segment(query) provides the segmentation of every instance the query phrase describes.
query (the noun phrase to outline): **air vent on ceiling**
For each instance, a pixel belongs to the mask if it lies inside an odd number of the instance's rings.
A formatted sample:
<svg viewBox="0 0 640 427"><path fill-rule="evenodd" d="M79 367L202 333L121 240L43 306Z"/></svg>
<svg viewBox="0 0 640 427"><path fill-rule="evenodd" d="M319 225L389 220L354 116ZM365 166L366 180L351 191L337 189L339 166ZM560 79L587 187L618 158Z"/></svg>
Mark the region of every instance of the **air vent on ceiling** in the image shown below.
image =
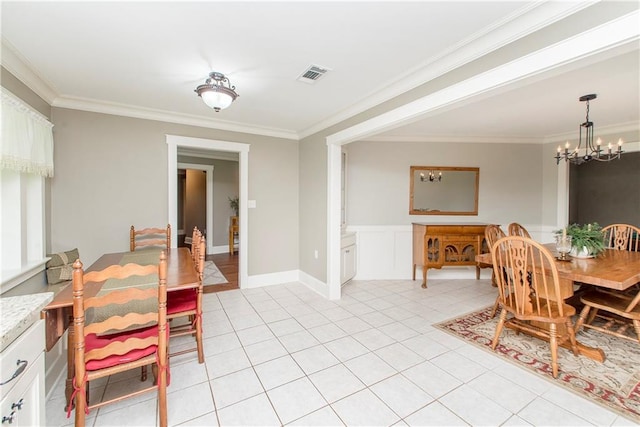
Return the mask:
<svg viewBox="0 0 640 427"><path fill-rule="evenodd" d="M326 73L331 70L330 69L322 67L315 65L311 65L299 76L297 80L307 83L314 83L322 77Z"/></svg>

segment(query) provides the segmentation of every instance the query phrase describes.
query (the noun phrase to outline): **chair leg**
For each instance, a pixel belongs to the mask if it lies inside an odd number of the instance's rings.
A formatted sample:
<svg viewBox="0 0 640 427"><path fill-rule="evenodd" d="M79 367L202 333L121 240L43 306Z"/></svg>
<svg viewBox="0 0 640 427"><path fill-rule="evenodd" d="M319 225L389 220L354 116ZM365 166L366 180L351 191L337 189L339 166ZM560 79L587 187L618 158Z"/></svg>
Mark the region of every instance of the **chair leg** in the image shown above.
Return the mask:
<svg viewBox="0 0 640 427"><path fill-rule="evenodd" d="M202 317L198 316L196 320L196 331L195 335L197 348L198 357L198 361L200 364L204 363L204 353L202 339L203 339L202 334Z"/></svg>
<svg viewBox="0 0 640 427"><path fill-rule="evenodd" d="M557 359L558 355L557 346L557 326L553 322L550 326L550 344L552 364L552 368L553 378L557 378L559 369L558 368L558 364Z"/></svg>
<svg viewBox="0 0 640 427"><path fill-rule="evenodd" d="M154 380L153 383L155 385L159 384L158 383L158 374L159 372L158 367L156 363L153 363L152 366L152 372Z"/></svg>
<svg viewBox="0 0 640 427"><path fill-rule="evenodd" d="M142 366L141 369L141 382L143 382L147 380L148 373L147 370L147 366Z"/></svg>
<svg viewBox="0 0 640 427"><path fill-rule="evenodd" d="M494 338L491 345L492 350L495 350L499 341L500 336L505 323L507 314L506 310L503 309L500 314L500 316L498 324L497 324L495 333Z"/></svg>
<svg viewBox="0 0 640 427"><path fill-rule="evenodd" d="M574 327L575 333L579 333L580 330L583 324L585 324L588 315L591 308L590 306L586 305L585 305L582 310Z"/></svg>
<svg viewBox="0 0 640 427"><path fill-rule="evenodd" d="M570 319L568 317L565 323L565 326L570 342L573 354L576 356L580 355L579 354L575 335L575 331Z"/></svg>
<svg viewBox="0 0 640 427"><path fill-rule="evenodd" d="M598 310L597 308L593 308L590 313L589 317L587 319L587 324L591 324L594 320L598 312Z"/></svg>
<svg viewBox="0 0 640 427"><path fill-rule="evenodd" d="M495 299L494 305L490 314L491 318L494 318L496 315L499 308L499 296Z"/></svg>
<svg viewBox="0 0 640 427"><path fill-rule="evenodd" d="M84 427L86 419L85 420L86 415L85 413L87 405L87 400L86 393L79 392L75 394L75 427ZM81 390L87 387L87 383L81 378L76 377L74 381L74 386L77 390Z"/></svg>
<svg viewBox="0 0 640 427"><path fill-rule="evenodd" d="M638 342L640 343L640 320L633 320L633 324L636 334L638 338Z"/></svg>
<svg viewBox="0 0 640 427"><path fill-rule="evenodd" d="M158 395L159 427L167 427L168 423L167 404L167 395L166 391L167 383L168 357L166 361L167 365L167 369L160 370L158 380Z"/></svg>

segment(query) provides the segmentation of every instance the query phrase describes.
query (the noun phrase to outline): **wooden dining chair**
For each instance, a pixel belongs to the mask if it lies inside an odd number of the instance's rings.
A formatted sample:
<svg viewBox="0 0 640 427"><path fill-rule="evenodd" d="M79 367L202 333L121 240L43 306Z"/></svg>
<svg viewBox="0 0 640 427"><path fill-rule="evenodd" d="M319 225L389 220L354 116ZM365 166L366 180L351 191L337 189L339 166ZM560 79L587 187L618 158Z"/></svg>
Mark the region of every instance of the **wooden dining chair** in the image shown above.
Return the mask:
<svg viewBox="0 0 640 427"><path fill-rule="evenodd" d="M507 236L496 241L491 250L494 272L499 290L499 304L502 309L491 346L495 351L505 324L519 332L522 331L539 338L545 339L550 342L552 374L555 379L558 375L558 345L568 342L574 354L578 356L578 349L571 317L575 314L575 308L565 303L562 297L559 278L554 256L545 247L531 239L519 236ZM512 318L506 318L510 314Z"/></svg>
<svg viewBox="0 0 640 427"><path fill-rule="evenodd" d="M576 323L576 333L582 328L590 328L610 335L640 343L640 283L624 291L593 288L581 295L580 300L584 306ZM605 246L610 249L626 251L640 251L640 228L627 224L613 224L603 228ZM632 327L635 334L628 333Z"/></svg>
<svg viewBox="0 0 640 427"><path fill-rule="evenodd" d="M192 232L191 245L191 251L192 259L194 263L194 265L196 265L198 258L198 253L200 245L200 240L202 239L203 235L201 231L199 230L197 226L194 226L194 228Z"/></svg>
<svg viewBox="0 0 640 427"><path fill-rule="evenodd" d="M640 251L640 228L627 224L612 224L602 228L602 232L604 236L604 241L605 247L619 250Z"/></svg>
<svg viewBox="0 0 640 427"><path fill-rule="evenodd" d="M130 231L130 251L132 252L139 249L153 247L160 247L163 249L169 249L171 246L171 227L168 223L166 228L148 228L136 230L132 224Z"/></svg>
<svg viewBox="0 0 640 427"><path fill-rule="evenodd" d="M530 239L531 237L527 229L520 224L515 222L509 224L508 228L508 232L510 236L518 236L525 237Z"/></svg>
<svg viewBox="0 0 640 427"><path fill-rule="evenodd" d="M589 328L614 336L628 340L637 341L640 345L640 291L636 286L635 293L629 293L610 291L591 290L582 295L580 299L584 306L576 323L575 329L577 333L582 328ZM635 332L635 335L626 333L632 328Z"/></svg>
<svg viewBox="0 0 640 427"><path fill-rule="evenodd" d="M189 289L169 292L168 296L167 309L167 317L171 322L170 335L170 339L181 336L187 336L192 335L195 339L195 346L185 349L170 352L169 357L173 357L182 354L197 351L199 363L204 363L204 357L202 331L202 309L203 279L206 250L206 239L198 230L194 235L192 255L195 259L194 265L199 277L199 286L195 289ZM178 324L179 320L183 322Z"/></svg>
<svg viewBox="0 0 640 427"><path fill-rule="evenodd" d="M159 424L163 427L167 426L167 365L166 282L167 267L166 256L163 251L159 257L159 264L143 266L138 264L112 265L100 271L84 272L82 263L78 259L74 264L72 283L73 291L73 348L75 375L73 379L73 393L69 403L68 417L71 411L71 405L75 401L75 427L85 426L85 418L90 409L96 408L147 392L156 390L158 395ZM88 384L94 380L145 366L154 365L154 384L139 390L126 393L105 401L90 403L87 398ZM105 282L94 297L92 290L87 290L87 284Z"/></svg>
<svg viewBox="0 0 640 427"><path fill-rule="evenodd" d="M499 225L493 224L489 224L485 229L485 240L489 248L489 250L491 253L492 247L497 240L506 236L504 232ZM496 299L493 307L491 313L491 318L495 317L499 306L500 295ZM495 276L495 272L492 272L492 284L497 287L497 282Z"/></svg>

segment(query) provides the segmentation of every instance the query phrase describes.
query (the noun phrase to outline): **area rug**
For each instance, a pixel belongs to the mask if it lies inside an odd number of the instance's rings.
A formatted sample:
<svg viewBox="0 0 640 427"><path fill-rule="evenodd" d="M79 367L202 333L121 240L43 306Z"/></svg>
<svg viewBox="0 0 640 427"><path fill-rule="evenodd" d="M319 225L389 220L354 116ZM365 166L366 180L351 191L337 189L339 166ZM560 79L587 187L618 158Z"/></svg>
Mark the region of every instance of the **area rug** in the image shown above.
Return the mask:
<svg viewBox="0 0 640 427"><path fill-rule="evenodd" d="M204 271L203 276L203 285L206 286L220 284L225 284L229 282L225 277L220 271L213 261L205 261Z"/></svg>
<svg viewBox="0 0 640 427"><path fill-rule="evenodd" d="M601 363L582 356L575 357L572 352L563 348L559 349L558 354L560 371L557 379L552 378L550 347L547 342L522 334L518 335L512 330L504 328L499 344L494 352L490 347L499 315L491 319L490 314L492 306L460 317L436 324L434 326L457 337L506 359L576 393L588 398L594 402L635 421L640 423L640 348L639 344L595 331L582 329L577 335L577 339L585 345L601 348L605 352L606 358L605 362Z"/></svg>

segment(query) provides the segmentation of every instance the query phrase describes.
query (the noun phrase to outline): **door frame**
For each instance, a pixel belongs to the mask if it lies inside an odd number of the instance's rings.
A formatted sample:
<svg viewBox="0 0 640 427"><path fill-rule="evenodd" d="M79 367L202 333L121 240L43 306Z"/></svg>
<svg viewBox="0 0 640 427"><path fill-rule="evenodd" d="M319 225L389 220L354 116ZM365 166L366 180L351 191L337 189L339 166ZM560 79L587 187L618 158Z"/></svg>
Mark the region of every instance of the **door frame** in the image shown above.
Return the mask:
<svg viewBox="0 0 640 427"><path fill-rule="evenodd" d="M178 148L193 148L204 151L221 151L238 153L239 161L239 212L240 230L239 237L242 250L238 252L238 284L241 289L248 286L248 245L249 235L247 202L248 198L248 166L250 144L233 142L166 134L166 141L168 148L168 221L172 228L172 247L177 247L177 240L175 235L177 228L177 190Z"/></svg>
<svg viewBox="0 0 640 427"><path fill-rule="evenodd" d="M214 166L212 165L177 162L177 169L183 169L200 170L206 172L206 196L205 211L206 225L205 225L208 235L205 235L207 243L206 253L213 253L213 238L210 239L208 236L213 236L213 180ZM185 230L185 236L188 236L187 230ZM176 193L176 201L177 199L177 191ZM176 217L176 223L177 221L177 215Z"/></svg>

